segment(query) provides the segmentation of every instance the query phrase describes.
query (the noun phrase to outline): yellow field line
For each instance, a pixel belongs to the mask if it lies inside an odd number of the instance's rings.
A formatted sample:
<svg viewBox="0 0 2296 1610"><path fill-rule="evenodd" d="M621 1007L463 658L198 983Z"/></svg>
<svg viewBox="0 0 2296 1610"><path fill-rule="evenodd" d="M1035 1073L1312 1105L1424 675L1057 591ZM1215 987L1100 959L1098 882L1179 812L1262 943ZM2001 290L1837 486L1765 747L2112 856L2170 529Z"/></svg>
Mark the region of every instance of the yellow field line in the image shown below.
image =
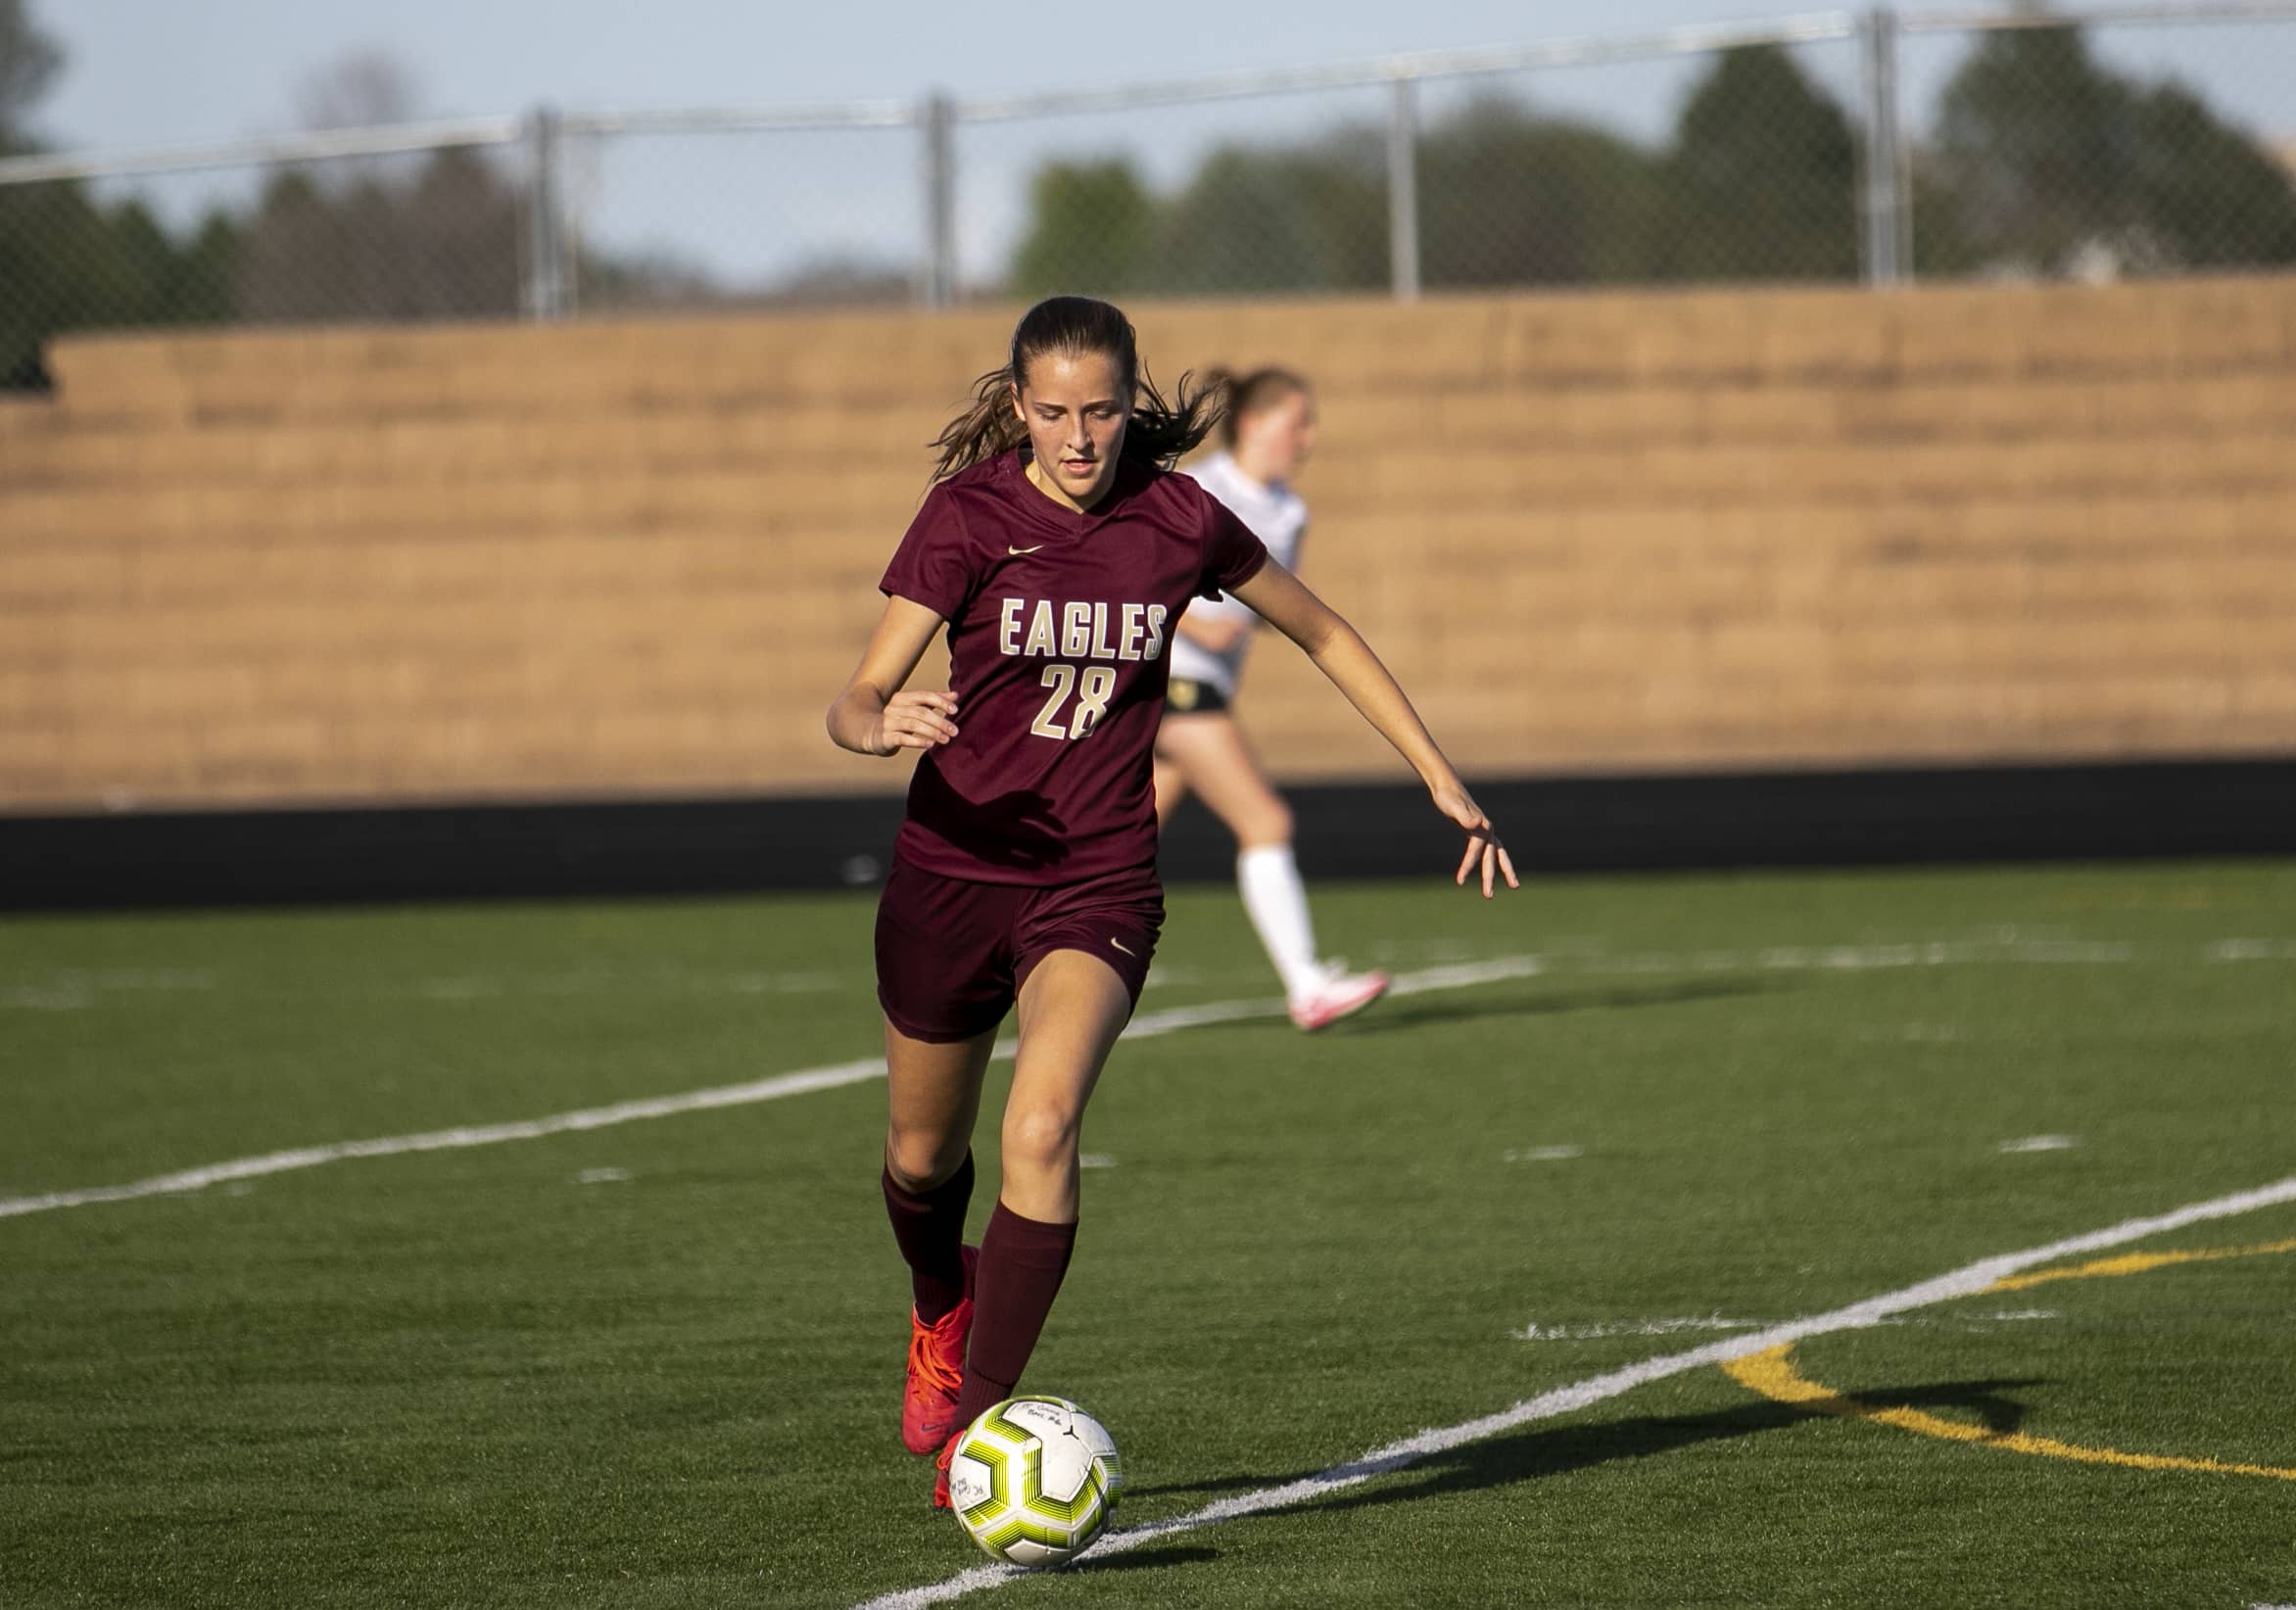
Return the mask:
<svg viewBox="0 0 2296 1610"><path fill-rule="evenodd" d="M2296 1252L2296 1238L2241 1248L2208 1249L2128 1254L2081 1264L2003 1278L1985 1289L1988 1294L2015 1292L2049 1282L2070 1279L2128 1275L2173 1265L2255 1255Z"/></svg>
<svg viewBox="0 0 2296 1610"><path fill-rule="evenodd" d="M2250 1476L2296 1481L2295 1469L2180 1456L2138 1453L2077 1444L2017 1433L2001 1433L1907 1407L1883 1408L1841 1395L1800 1375L1792 1361L1792 1343L1723 1364L1731 1378L1767 1397L1828 1415L1863 1419L1944 1440L1974 1444L2019 1453L2135 1468Z"/></svg>
<svg viewBox="0 0 2296 1610"><path fill-rule="evenodd" d="M1742 1385L1772 1399L1837 1417L1863 1419L1938 1439L1979 1444L2014 1452L2132 1468L2240 1475L2296 1481L2296 1470L2195 1457L2135 1453L2078 1444L2017 1433L2002 1433L1905 1406L1882 1407L1841 1395L1800 1375L1792 1361L1792 1342L1722 1364L1725 1372ZM2245 1247L2130 1254L2002 1279L1984 1289L1986 1294L2013 1292L2051 1281L2128 1275L2177 1264L2296 1252L2296 1238Z"/></svg>

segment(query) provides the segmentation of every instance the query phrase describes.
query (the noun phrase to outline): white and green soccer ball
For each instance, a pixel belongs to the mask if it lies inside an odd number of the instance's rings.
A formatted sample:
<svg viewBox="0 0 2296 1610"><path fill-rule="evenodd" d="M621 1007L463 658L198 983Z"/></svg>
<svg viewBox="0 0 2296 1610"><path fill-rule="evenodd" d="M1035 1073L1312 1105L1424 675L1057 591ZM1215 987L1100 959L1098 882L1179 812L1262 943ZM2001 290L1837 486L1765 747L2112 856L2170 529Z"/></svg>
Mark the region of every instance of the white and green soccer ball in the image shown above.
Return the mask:
<svg viewBox="0 0 2296 1610"><path fill-rule="evenodd" d="M1076 1404L1055 1397L1033 1396L1011 1398L984 1411L964 1433L951 1458L948 1483L953 1509L968 1534L988 1554L1007 1563L1030 1568L1060 1566L1076 1557L1098 1538L1115 1509L1122 1484L1121 1462L1113 1440L1103 1426Z"/></svg>

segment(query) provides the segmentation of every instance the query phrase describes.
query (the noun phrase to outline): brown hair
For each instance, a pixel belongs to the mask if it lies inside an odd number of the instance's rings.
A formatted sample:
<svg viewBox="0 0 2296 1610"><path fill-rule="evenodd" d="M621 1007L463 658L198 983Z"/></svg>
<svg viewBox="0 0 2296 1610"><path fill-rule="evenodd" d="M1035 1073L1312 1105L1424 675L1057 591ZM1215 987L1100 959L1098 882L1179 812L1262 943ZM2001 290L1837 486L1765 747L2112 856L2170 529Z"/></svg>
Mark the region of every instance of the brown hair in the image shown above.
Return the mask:
<svg viewBox="0 0 2296 1610"><path fill-rule="evenodd" d="M1220 426L1222 445L1232 450L1238 444L1240 422L1246 417L1277 404L1292 395L1309 395L1312 389L1306 378L1294 370L1268 364L1238 376L1225 368L1214 368L1208 377L1211 383L1227 391L1227 405Z"/></svg>
<svg viewBox="0 0 2296 1610"><path fill-rule="evenodd" d="M1217 380L1193 387L1191 374L1183 371L1172 402L1167 402L1139 361L1135 329L1121 309L1108 303L1083 297L1058 296L1039 302L1023 316L1014 332L1007 365L981 375L974 386L974 402L945 427L933 444L940 452L933 478L935 482L1025 444L1028 435L1013 404L1014 392L1025 381L1029 361L1046 354L1106 355L1117 363L1133 402L1122 449L1122 454L1169 469L1219 426L1226 407L1222 387Z"/></svg>

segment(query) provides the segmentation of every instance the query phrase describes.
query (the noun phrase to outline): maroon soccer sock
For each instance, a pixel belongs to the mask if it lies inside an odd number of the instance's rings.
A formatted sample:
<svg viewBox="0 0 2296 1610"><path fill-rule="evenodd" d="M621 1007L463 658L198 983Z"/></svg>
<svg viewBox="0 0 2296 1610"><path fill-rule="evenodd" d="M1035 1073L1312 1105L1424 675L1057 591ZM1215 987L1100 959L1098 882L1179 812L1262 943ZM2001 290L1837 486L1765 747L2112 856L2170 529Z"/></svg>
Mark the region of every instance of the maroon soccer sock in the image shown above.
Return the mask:
<svg viewBox="0 0 2296 1610"><path fill-rule="evenodd" d="M1012 1395L1042 1329L1073 1255L1077 1225L1041 1222L1015 1213L999 1202L983 1234L976 1276L976 1311L966 1366L953 1423L964 1428L984 1410Z"/></svg>
<svg viewBox="0 0 2296 1610"><path fill-rule="evenodd" d="M888 1215L902 1255L912 1273L915 1305L919 1319L930 1325L944 1317L965 1296L962 1249L963 1228L975 1179L974 1160L969 1151L959 1168L946 1180L918 1194L901 1187L886 1170L882 1181Z"/></svg>

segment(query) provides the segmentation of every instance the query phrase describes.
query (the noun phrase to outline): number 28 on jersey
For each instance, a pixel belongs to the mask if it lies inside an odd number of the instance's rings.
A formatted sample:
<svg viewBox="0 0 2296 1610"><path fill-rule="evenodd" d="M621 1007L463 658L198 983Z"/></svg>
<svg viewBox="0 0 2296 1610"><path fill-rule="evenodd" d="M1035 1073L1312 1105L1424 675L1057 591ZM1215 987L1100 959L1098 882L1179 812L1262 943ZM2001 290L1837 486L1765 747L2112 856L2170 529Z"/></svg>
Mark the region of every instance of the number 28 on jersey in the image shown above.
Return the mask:
<svg viewBox="0 0 2296 1610"><path fill-rule="evenodd" d="M1051 693L1029 728L1036 735L1062 740L1086 735L1105 713L1117 682L1116 662L1159 660L1164 650L1167 606L1158 604L1035 600L1007 596L1000 600L998 645L1002 655L1050 659L1040 682Z"/></svg>

